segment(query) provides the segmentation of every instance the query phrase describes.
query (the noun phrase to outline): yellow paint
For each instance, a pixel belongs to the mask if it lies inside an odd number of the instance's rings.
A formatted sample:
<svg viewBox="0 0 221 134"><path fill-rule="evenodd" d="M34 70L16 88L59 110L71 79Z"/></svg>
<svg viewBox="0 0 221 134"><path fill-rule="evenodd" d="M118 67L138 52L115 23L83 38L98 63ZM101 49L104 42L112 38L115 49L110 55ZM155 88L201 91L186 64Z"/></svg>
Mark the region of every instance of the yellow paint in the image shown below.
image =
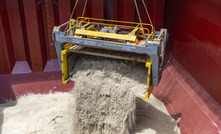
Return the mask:
<svg viewBox="0 0 221 134"><path fill-rule="evenodd" d="M75 25L71 27L69 27L68 31L67 29L67 34L69 34L69 31L75 27L79 25L87 19L85 19L81 21ZM80 28L81 28L81 27L80 26Z"/></svg>
<svg viewBox="0 0 221 134"><path fill-rule="evenodd" d="M108 22L122 23L126 24L130 24L139 25L140 27L140 23L133 22L121 21L112 20L102 19L93 18L83 17L79 17L75 20L77 21L82 20L82 19L87 20L87 21L93 23L91 22L95 23L93 21ZM142 24L143 26L147 26L151 27L152 32L153 30L153 26L151 24L143 23ZM100 24L102 24L101 22Z"/></svg>
<svg viewBox="0 0 221 134"><path fill-rule="evenodd" d="M54 26L54 28L59 29L61 27L57 26Z"/></svg>
<svg viewBox="0 0 221 134"><path fill-rule="evenodd" d="M86 27L90 24L92 24L88 22L89 23L87 23L81 27L84 28Z"/></svg>
<svg viewBox="0 0 221 134"><path fill-rule="evenodd" d="M154 39L154 41L161 41L161 39Z"/></svg>
<svg viewBox="0 0 221 134"><path fill-rule="evenodd" d="M136 45L138 43L138 39L136 39L133 43L132 41L132 45Z"/></svg>
<svg viewBox="0 0 221 134"><path fill-rule="evenodd" d="M122 45L113 44L105 43L99 42L101 43L97 43L100 44L112 46L122 47Z"/></svg>
<svg viewBox="0 0 221 134"><path fill-rule="evenodd" d="M148 61L146 62L146 66L148 69L147 83L147 90L145 94L145 97L143 97L144 100L148 99L153 89L153 86L151 84L151 74L152 70L151 72L152 68L152 61Z"/></svg>
<svg viewBox="0 0 221 134"><path fill-rule="evenodd" d="M145 35L143 27L141 30L140 28L140 35L141 33L140 38L144 38L144 33Z"/></svg>
<svg viewBox="0 0 221 134"><path fill-rule="evenodd" d="M154 34L153 30L153 26L151 24L143 23L142 22L142 26L150 27L148 28L150 29L146 28L141 28L141 27L140 23L133 22L121 21L110 20L102 19L91 18L83 17L78 17L76 20L77 24L71 27L67 30L67 33L69 33L69 29L70 30L75 27L79 25L80 29L81 28L81 24L84 23L89 24L87 23L91 24L90 23L96 24L107 25L114 27L114 26L121 27L134 28L138 28L142 30L142 34L144 35L144 31L146 31L148 35L147 39L145 40L147 40ZM125 25L117 25L113 23L118 23L118 24L120 23ZM128 26L131 25L136 25L135 27L133 26ZM95 22L95 21L99 21L100 22ZM107 22L107 23L103 23L103 22ZM141 35L141 37L145 37L143 36ZM110 24L108 24L109 21ZM150 31L151 29L151 33ZM153 38L152 39L153 41Z"/></svg>
<svg viewBox="0 0 221 134"><path fill-rule="evenodd" d="M70 49L66 48L65 49L61 51L61 55L62 65L61 63L62 71L62 82L63 84L67 84L68 80L69 80L68 67L68 58L67 60L68 56L67 58L68 50Z"/></svg>
<svg viewBox="0 0 221 134"><path fill-rule="evenodd" d="M91 27L86 30L92 31L96 31L97 32L99 31L95 29L94 25L91 26ZM87 36L87 38L96 38L96 36Z"/></svg>
<svg viewBox="0 0 221 134"><path fill-rule="evenodd" d="M80 35L78 34L82 35L93 36L107 38L115 39L124 40L131 41L135 42L136 40L136 36L123 35L119 34L108 33L102 32L91 31L79 29L76 29L75 34Z"/></svg>
<svg viewBox="0 0 221 134"><path fill-rule="evenodd" d="M135 33L140 29L136 27L131 33L135 35Z"/></svg>
<svg viewBox="0 0 221 134"><path fill-rule="evenodd" d="M72 20L74 19L70 20L69 27L72 27L74 24L74 20Z"/></svg>

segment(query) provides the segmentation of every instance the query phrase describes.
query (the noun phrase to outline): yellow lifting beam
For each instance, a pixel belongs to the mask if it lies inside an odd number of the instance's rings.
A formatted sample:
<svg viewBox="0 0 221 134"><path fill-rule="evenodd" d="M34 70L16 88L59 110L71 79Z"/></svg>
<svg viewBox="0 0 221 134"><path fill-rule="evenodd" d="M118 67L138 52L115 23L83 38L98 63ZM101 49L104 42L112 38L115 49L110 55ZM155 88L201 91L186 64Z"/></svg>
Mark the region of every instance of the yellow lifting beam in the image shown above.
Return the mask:
<svg viewBox="0 0 221 134"><path fill-rule="evenodd" d="M93 36L107 38L122 40L135 42L136 40L136 36L124 35L117 34L111 33L100 32L85 30L80 29L76 29L75 34L76 35L82 35Z"/></svg>
<svg viewBox="0 0 221 134"><path fill-rule="evenodd" d="M152 70L151 72L152 66L152 61L148 61L146 62L146 66L148 69L147 82L147 91L145 93L145 97L142 98L145 100L147 100L148 99L150 95L153 90L153 86L151 84L151 74Z"/></svg>

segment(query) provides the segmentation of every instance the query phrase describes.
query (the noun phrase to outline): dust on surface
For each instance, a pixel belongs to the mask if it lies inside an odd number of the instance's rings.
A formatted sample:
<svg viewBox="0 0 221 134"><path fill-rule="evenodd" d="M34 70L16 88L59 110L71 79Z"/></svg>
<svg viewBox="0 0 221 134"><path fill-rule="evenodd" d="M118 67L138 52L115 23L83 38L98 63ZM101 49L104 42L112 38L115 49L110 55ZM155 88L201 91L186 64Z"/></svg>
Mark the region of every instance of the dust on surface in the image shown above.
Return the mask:
<svg viewBox="0 0 221 134"><path fill-rule="evenodd" d="M177 122L172 119L166 112L157 112L159 110L155 108L153 111L153 106L149 104L145 101L141 99L145 90L146 84L147 74L147 70L144 64L138 63L128 62L110 59L106 59L97 57L89 56L80 56L76 62L75 71L73 77L72 77L75 82L74 95L76 105L74 123L75 121L74 129L76 133L83 134L111 134L115 133L118 134L141 133L143 132L143 125L150 129L144 131L144 133L155 132L160 131L156 129L161 129L163 133L175 133L179 131L177 126ZM155 115L157 120L170 119L163 121L165 126L172 123L174 128L168 127L169 130L160 128L161 121L154 121L151 123L147 123L143 122L142 123L143 119L149 120L153 120L151 114ZM158 99L154 99L153 104L160 105L160 107L164 107L163 104L156 101ZM153 113L147 110L155 112ZM166 111L165 107L163 110ZM159 115L155 114L158 113Z"/></svg>
<svg viewBox="0 0 221 134"><path fill-rule="evenodd" d="M137 72L133 69L132 64L128 63L121 62L114 60L109 60L101 58L97 58L88 56L82 56L77 62L76 64L74 76L72 77L75 82L74 94L75 98L76 107L75 112L75 124L74 128L78 134L89 134L93 133L98 134L114 134L112 133L121 134L119 133L126 134L130 132L134 126L135 122L135 108L136 110L135 101L136 98L132 89L138 87L135 85L141 85L141 83L137 80L136 75L132 75ZM143 73L140 73L140 74L142 78ZM139 87L145 88L142 86L137 86ZM138 66L134 68L138 68Z"/></svg>
<svg viewBox="0 0 221 134"><path fill-rule="evenodd" d="M1 104L0 107L1 115L3 115L3 124L0 124L1 134L74 134L72 127L73 125L73 119L74 113L73 115L74 100L73 95L69 93L57 93L53 94L43 95L42 94L26 96L21 98L17 101L7 102L9 103Z"/></svg>
<svg viewBox="0 0 221 134"><path fill-rule="evenodd" d="M0 110L4 116L2 131L3 134L29 134L33 133L40 134L46 133L63 134L175 134L180 133L177 123L168 113L162 102L151 96L147 101L142 99L143 93L145 91L146 83L146 74L147 70L144 66L144 64L127 62L116 60L100 58L96 58L91 56L81 56L76 63L75 68L75 72L73 78L75 82L73 93L61 93L45 95L35 95L24 97L18 100L17 104L11 107L10 103L0 105Z"/></svg>

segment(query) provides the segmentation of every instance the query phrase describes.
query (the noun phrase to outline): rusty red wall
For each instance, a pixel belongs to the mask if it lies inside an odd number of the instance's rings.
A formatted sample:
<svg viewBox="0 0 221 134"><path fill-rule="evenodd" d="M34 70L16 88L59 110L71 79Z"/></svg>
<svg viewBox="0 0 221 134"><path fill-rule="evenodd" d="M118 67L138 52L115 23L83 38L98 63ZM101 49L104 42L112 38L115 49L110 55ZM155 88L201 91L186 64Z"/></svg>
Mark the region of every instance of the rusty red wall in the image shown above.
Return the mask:
<svg viewBox="0 0 221 134"><path fill-rule="evenodd" d="M15 59L13 46L11 33L9 23L9 19L5 1L0 0L0 65L1 63L0 69L0 73L10 73L12 70L15 63Z"/></svg>
<svg viewBox="0 0 221 134"><path fill-rule="evenodd" d="M221 1L215 0L179 0L181 1L173 0L168 0L166 9L166 25L169 29L170 37L170 46L173 55L190 73L207 91L215 99L221 104L221 49Z"/></svg>

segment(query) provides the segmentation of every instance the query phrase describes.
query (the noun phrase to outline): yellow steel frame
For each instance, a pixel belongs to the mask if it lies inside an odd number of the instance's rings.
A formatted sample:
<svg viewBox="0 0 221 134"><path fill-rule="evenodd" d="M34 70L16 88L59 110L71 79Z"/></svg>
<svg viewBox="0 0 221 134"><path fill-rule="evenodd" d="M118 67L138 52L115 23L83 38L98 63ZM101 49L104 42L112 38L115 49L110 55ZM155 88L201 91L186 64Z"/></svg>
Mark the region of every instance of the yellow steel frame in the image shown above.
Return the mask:
<svg viewBox="0 0 221 134"><path fill-rule="evenodd" d="M71 19L69 25L69 27L72 27L74 25L74 21L76 20Z"/></svg>
<svg viewBox="0 0 221 134"><path fill-rule="evenodd" d="M123 35L108 33L101 32L95 31L84 30L80 29L81 28L81 25L83 22L85 25L83 27L90 24L91 23L95 24L99 24L113 26L123 27L134 28L132 32L130 32L136 34L134 33L138 30L140 30L140 32L144 34L144 30L146 30L148 32L148 36L146 40L148 40L152 35L152 41L153 39L153 33L154 35L153 26L150 24L142 23L143 26L147 26L151 27L151 33L150 30L147 28L142 28L140 24L141 23L130 22L122 21L118 21L102 19L91 18L83 17L78 17L76 20L71 20L69 24L69 28L67 31L68 34L70 30L77 26L79 26L80 28L78 29L76 29L75 34L78 35L78 34L83 35L92 36L108 38L125 40L132 41L133 43L137 41L137 40L136 36L131 35ZM68 53L71 46L69 44L65 44L65 49L61 51L61 56L62 64L61 62L62 72L62 83L66 85L69 80L68 63ZM152 61L147 61L146 64L147 69L148 67L147 84L147 90L145 93L145 97L143 97L144 100L148 99L153 90L153 86L151 84ZM108 24L103 22L116 23L120 23L129 24L126 26L124 25ZM97 21L102 21L102 22L102 23L94 22ZM127 26L129 25L136 25L135 27L133 26ZM76 25L74 25L74 21L76 22Z"/></svg>
<svg viewBox="0 0 221 134"><path fill-rule="evenodd" d="M61 68L62 72L62 82L63 84L67 84L69 80L68 65L68 52L69 48L65 48L65 49L61 51L61 58L62 62L61 63L61 67L62 69Z"/></svg>
<svg viewBox="0 0 221 134"><path fill-rule="evenodd" d="M153 86L151 84L151 74L152 70L151 72L152 68L152 61L148 61L146 62L146 66L148 69L147 83L147 91L145 93L145 97L142 98L145 100L147 100L152 92L153 90Z"/></svg>
<svg viewBox="0 0 221 134"><path fill-rule="evenodd" d="M69 81L68 63L68 54L69 50L72 46L68 44L66 44L65 47L65 49L61 51L61 57L62 63L61 61L62 75L62 82L63 84L67 84ZM145 92L145 96L143 98L144 100L148 99L153 90L153 86L151 84L151 79L152 61L147 61L145 66L148 68L147 81L147 91Z"/></svg>
<svg viewBox="0 0 221 134"><path fill-rule="evenodd" d="M140 29L137 27L130 33L135 35L135 33Z"/></svg>
<svg viewBox="0 0 221 134"><path fill-rule="evenodd" d="M81 27L81 24L84 23L89 24L87 23L99 24L103 25L116 26L120 27L135 28L133 29L139 28L142 34L143 33L144 35L144 30L147 31L148 36L146 40L147 40L154 34L153 27L151 24L143 23L142 22L143 29L140 24L140 23L133 22L121 21L110 20L102 19L93 18L83 17L79 17L75 20L77 23L77 24L73 26L69 27L69 29L67 31L68 34L70 30L77 26ZM114 24L112 23L121 23L125 25L120 25ZM147 28L144 27L150 27L150 30ZM128 26L130 25L137 25L135 26ZM97 21L102 21L100 22L95 22ZM107 23L102 23L105 22ZM151 29L151 33L150 31Z"/></svg>

